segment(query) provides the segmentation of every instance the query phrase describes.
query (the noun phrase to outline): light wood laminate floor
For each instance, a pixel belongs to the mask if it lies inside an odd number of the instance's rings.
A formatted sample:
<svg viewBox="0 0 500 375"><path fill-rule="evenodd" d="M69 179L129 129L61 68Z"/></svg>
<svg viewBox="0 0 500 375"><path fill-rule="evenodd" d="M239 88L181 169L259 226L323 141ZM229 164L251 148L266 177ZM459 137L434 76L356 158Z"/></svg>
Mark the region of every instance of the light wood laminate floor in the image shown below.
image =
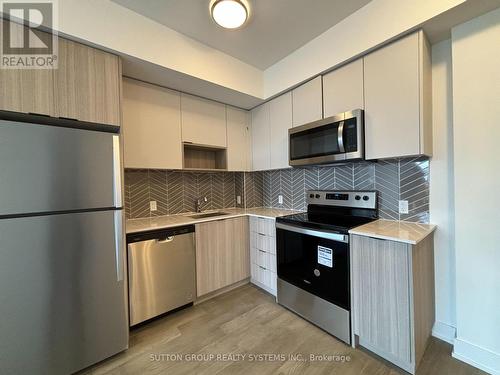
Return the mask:
<svg viewBox="0 0 500 375"><path fill-rule="evenodd" d="M370 374L382 375L403 373L400 370L362 350L353 349L311 324L275 303L274 298L252 285L245 285L237 289L195 306L158 319L131 332L129 349L80 373L83 374L139 374L143 375L164 374L225 374L229 375L244 374L338 374L347 375ZM485 373L452 358L450 345L433 338L427 349L417 374L454 375L472 375ZM336 362L332 357L322 361L310 361L310 354L344 356L350 359ZM210 355L233 355L234 360L238 354L247 355L234 361L223 358L210 360ZM264 360L266 353L273 356ZM201 360L192 359L196 354ZM179 353L179 358L171 356ZM288 355L297 355L293 359Z"/></svg>

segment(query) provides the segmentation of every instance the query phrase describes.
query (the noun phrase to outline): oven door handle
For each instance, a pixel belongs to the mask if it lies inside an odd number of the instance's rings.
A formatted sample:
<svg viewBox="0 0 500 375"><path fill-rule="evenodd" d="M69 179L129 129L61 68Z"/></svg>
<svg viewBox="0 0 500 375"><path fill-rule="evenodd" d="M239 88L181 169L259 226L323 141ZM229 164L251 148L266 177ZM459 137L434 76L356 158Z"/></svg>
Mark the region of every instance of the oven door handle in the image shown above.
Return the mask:
<svg viewBox="0 0 500 375"><path fill-rule="evenodd" d="M276 228L301 234L327 239L339 242L348 243L349 239L348 235L341 234L329 231L323 230L319 231L285 224L281 223L276 223Z"/></svg>

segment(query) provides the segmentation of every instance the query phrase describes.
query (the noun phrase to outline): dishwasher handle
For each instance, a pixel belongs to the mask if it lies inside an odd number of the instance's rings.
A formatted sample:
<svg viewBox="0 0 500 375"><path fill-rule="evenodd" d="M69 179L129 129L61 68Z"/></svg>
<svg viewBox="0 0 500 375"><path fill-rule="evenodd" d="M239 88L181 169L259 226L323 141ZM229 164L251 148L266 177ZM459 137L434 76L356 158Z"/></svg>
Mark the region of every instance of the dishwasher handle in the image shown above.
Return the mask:
<svg viewBox="0 0 500 375"><path fill-rule="evenodd" d="M168 237L161 239L156 239L157 243L162 244L168 243L173 241L174 240L174 236L168 236Z"/></svg>

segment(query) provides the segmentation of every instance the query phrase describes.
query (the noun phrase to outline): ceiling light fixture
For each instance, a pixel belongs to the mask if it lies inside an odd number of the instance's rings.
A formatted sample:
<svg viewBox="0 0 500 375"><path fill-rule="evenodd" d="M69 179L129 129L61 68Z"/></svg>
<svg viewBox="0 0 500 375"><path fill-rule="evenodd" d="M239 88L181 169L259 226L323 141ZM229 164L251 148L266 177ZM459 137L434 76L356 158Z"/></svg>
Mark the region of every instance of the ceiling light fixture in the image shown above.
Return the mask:
<svg viewBox="0 0 500 375"><path fill-rule="evenodd" d="M246 0L212 0L210 3L210 13L215 23L224 28L229 29L236 29L242 26L249 19L249 7Z"/></svg>

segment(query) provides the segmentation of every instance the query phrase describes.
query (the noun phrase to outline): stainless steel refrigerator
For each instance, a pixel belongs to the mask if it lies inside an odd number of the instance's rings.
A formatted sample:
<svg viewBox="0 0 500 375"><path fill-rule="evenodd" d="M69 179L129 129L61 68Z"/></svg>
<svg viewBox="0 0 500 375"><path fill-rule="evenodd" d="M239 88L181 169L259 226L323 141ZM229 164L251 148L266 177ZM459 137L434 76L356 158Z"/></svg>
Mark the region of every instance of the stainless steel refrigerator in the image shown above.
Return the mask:
<svg viewBox="0 0 500 375"><path fill-rule="evenodd" d="M128 348L128 319L127 315L121 173L119 139L115 133L72 128L35 123L0 120L0 374L70 374Z"/></svg>

